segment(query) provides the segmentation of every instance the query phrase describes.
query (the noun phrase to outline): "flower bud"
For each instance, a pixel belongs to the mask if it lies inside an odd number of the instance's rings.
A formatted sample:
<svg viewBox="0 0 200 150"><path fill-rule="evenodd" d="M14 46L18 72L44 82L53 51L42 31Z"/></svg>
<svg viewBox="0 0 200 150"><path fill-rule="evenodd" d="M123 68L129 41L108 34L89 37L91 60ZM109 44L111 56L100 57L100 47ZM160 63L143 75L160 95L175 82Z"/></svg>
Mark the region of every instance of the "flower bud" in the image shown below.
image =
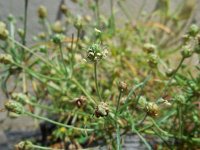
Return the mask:
<svg viewBox="0 0 200 150"><path fill-rule="evenodd" d="M38 12L38 17L41 19L43 19L47 17L47 10L45 6L41 5L40 7L39 5Z"/></svg>
<svg viewBox="0 0 200 150"><path fill-rule="evenodd" d="M87 55L87 59L91 62L95 62L99 61L107 56L108 52L107 49L102 48L100 45L100 44L95 43L91 45L88 49Z"/></svg>
<svg viewBox="0 0 200 150"><path fill-rule="evenodd" d="M45 45L41 45L39 48L39 51L43 53L46 53L47 51L47 47Z"/></svg>
<svg viewBox="0 0 200 150"><path fill-rule="evenodd" d="M191 56L192 54L192 53L191 49L187 46L186 46L184 47L183 48L183 49L181 53L183 58L187 58Z"/></svg>
<svg viewBox="0 0 200 150"><path fill-rule="evenodd" d="M15 144L16 149L21 150L30 150L34 147L33 146L32 142L28 141L21 141L21 142L16 145Z"/></svg>
<svg viewBox="0 0 200 150"><path fill-rule="evenodd" d="M194 37L198 34L199 30L199 27L197 25L193 24L192 24L189 29L188 33L189 35Z"/></svg>
<svg viewBox="0 0 200 150"><path fill-rule="evenodd" d="M60 34L55 34L52 38L52 42L54 42L56 44L61 44L62 40L64 37Z"/></svg>
<svg viewBox="0 0 200 150"><path fill-rule="evenodd" d="M170 68L169 68L166 73L167 77L171 77L174 73L174 70Z"/></svg>
<svg viewBox="0 0 200 150"><path fill-rule="evenodd" d="M18 32L19 37L23 38L24 36L24 30L20 28L17 30L17 34Z"/></svg>
<svg viewBox="0 0 200 150"><path fill-rule="evenodd" d="M8 111L13 112L17 114L22 114L26 111L25 110L22 105L18 102L11 100L10 100L5 103L5 107Z"/></svg>
<svg viewBox="0 0 200 150"><path fill-rule="evenodd" d="M60 21L56 21L52 26L52 31L56 33L60 33L64 31L64 30Z"/></svg>
<svg viewBox="0 0 200 150"><path fill-rule="evenodd" d="M1 22L0 23L0 40L1 40L5 41L8 37L9 32L8 31L6 28L6 27L5 23Z"/></svg>
<svg viewBox="0 0 200 150"><path fill-rule="evenodd" d="M142 96L140 96L138 102L141 108L144 109L147 103L147 101L146 97Z"/></svg>
<svg viewBox="0 0 200 150"><path fill-rule="evenodd" d="M95 112L96 113L94 113L97 118L107 116L109 112L109 108L107 104L108 103L102 102L96 107Z"/></svg>
<svg viewBox="0 0 200 150"><path fill-rule="evenodd" d="M148 62L149 66L153 68L157 67L158 61L158 56L155 54L151 54L149 57Z"/></svg>
<svg viewBox="0 0 200 150"><path fill-rule="evenodd" d="M119 91L121 92L125 92L127 89L127 85L124 81L120 81L118 87Z"/></svg>
<svg viewBox="0 0 200 150"><path fill-rule="evenodd" d="M61 12L64 14L66 14L68 11L68 9L66 5L62 4L60 7Z"/></svg>
<svg viewBox="0 0 200 150"><path fill-rule="evenodd" d="M156 46L150 43L145 43L143 47L143 50L148 53L152 53L155 52Z"/></svg>
<svg viewBox="0 0 200 150"><path fill-rule="evenodd" d="M78 108L79 108L83 107L86 103L86 98L83 96L80 97L75 99L75 102Z"/></svg>
<svg viewBox="0 0 200 150"><path fill-rule="evenodd" d="M38 37L41 39L45 39L46 38L46 34L43 32L42 32L38 34Z"/></svg>
<svg viewBox="0 0 200 150"><path fill-rule="evenodd" d="M25 103L29 102L29 98L26 94L20 93L12 93L11 96L12 99L22 104L27 104Z"/></svg>
<svg viewBox="0 0 200 150"><path fill-rule="evenodd" d="M0 63L5 64L12 64L13 63L13 59L11 55L7 54L0 54Z"/></svg>
<svg viewBox="0 0 200 150"><path fill-rule="evenodd" d="M159 109L157 104L152 102L148 102L146 105L145 109L148 115L154 117L158 115Z"/></svg>
<svg viewBox="0 0 200 150"><path fill-rule="evenodd" d="M83 19L81 17L77 17L74 24L74 27L78 30L82 29L83 25Z"/></svg>

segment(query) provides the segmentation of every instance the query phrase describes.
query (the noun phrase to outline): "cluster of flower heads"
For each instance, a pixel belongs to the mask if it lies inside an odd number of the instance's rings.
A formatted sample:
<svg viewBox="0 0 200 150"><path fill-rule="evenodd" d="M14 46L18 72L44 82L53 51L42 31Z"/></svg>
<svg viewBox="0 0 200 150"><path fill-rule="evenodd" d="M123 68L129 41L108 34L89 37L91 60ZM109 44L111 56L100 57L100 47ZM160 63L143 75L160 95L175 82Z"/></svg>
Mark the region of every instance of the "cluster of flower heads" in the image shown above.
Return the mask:
<svg viewBox="0 0 200 150"><path fill-rule="evenodd" d="M108 52L108 50L100 44L98 43L94 43L88 48L87 55L87 60L91 62L97 62L101 60L107 56Z"/></svg>

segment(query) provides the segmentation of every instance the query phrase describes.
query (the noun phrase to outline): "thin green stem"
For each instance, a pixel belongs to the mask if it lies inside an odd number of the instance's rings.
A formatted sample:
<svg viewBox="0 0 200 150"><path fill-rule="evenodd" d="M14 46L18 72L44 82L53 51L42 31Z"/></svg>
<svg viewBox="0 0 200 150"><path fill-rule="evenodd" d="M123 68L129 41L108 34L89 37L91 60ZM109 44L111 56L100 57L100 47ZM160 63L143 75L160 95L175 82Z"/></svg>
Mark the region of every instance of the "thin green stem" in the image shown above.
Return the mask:
<svg viewBox="0 0 200 150"><path fill-rule="evenodd" d="M183 134L182 138L183 139L181 139L177 136L170 133L168 133L164 136L167 136L169 138L175 138L182 140L194 142L200 144L200 138L197 138L185 136ZM146 130L142 132L145 132L143 133L155 135L155 132L151 130Z"/></svg>
<svg viewBox="0 0 200 150"><path fill-rule="evenodd" d="M60 42L59 47L60 52L61 56L61 60L64 68L64 72L66 73L64 73L66 78L69 78L67 76L67 72L64 60L64 57L62 48L62 44Z"/></svg>
<svg viewBox="0 0 200 150"><path fill-rule="evenodd" d="M115 33L115 21L114 8L114 1L112 0L110 0L110 5L111 13L110 22L112 33Z"/></svg>
<svg viewBox="0 0 200 150"><path fill-rule="evenodd" d="M121 150L121 142L120 138L121 140L120 135L120 128L118 123L116 124L117 130L116 128L117 141L117 150Z"/></svg>
<svg viewBox="0 0 200 150"><path fill-rule="evenodd" d="M58 149L47 147L45 147L37 145L32 145L32 148L39 150L65 150L63 149Z"/></svg>
<svg viewBox="0 0 200 150"><path fill-rule="evenodd" d="M22 43L25 47L26 43L26 39L27 27L27 16L28 4L28 0L25 0L25 4L24 15L24 34Z"/></svg>
<svg viewBox="0 0 200 150"><path fill-rule="evenodd" d="M54 68L57 68L55 66L41 56L36 53L34 52L36 51L33 51L27 47L23 45L11 37L8 38L15 43L17 45L21 47L25 50L32 54L48 65Z"/></svg>
<svg viewBox="0 0 200 150"><path fill-rule="evenodd" d="M99 4L99 0L95 0L96 6L96 10L95 8L96 12L97 24L98 28L100 25L100 15Z"/></svg>
<svg viewBox="0 0 200 150"><path fill-rule="evenodd" d="M97 103L94 101L96 100L93 100L89 93L88 93L82 85L78 82L76 78L72 78L72 80L82 91L93 104Z"/></svg>
<svg viewBox="0 0 200 150"><path fill-rule="evenodd" d="M119 7L120 7L122 11L129 21L129 22L133 22L132 21L131 17L127 11L127 10L122 3L121 0L118 0L117 3Z"/></svg>
<svg viewBox="0 0 200 150"><path fill-rule="evenodd" d="M162 97L163 94L167 92L166 91L170 88L168 88L170 85L176 74L181 67L185 59L183 56L182 58L176 69L173 71L173 74L165 86L161 93L157 99L157 103L160 97Z"/></svg>
<svg viewBox="0 0 200 150"><path fill-rule="evenodd" d="M55 121L47 118L45 117L39 116L35 114L29 112L25 112L25 114L34 118L46 121L48 122L59 126L68 128L81 131L93 131L93 129L82 128L76 127L69 125L68 125L61 123Z"/></svg>
<svg viewBox="0 0 200 150"><path fill-rule="evenodd" d="M167 141L154 129L152 129L155 133L165 144L170 150L173 150Z"/></svg>
<svg viewBox="0 0 200 150"><path fill-rule="evenodd" d="M121 91L120 91L117 101L117 105L115 115L116 124L116 128L117 142L117 150L121 150L121 141L120 138L121 140L120 135L120 127L117 121L118 119L117 120L118 115L118 111L121 97L122 93Z"/></svg>
<svg viewBox="0 0 200 150"><path fill-rule="evenodd" d="M132 126L132 131L136 133L142 141L146 146L148 150L152 150L151 146L149 144L146 140L138 131L134 126L134 123Z"/></svg>
<svg viewBox="0 0 200 150"><path fill-rule="evenodd" d="M180 138L182 138L182 134L183 128L182 126L183 126L182 120L183 122L182 117L182 108L181 107L183 106L179 106L178 108L179 122L179 134Z"/></svg>
<svg viewBox="0 0 200 150"><path fill-rule="evenodd" d="M97 75L97 62L95 62L94 65L94 75L96 88L98 96L100 101L102 101L102 100L99 89Z"/></svg>
<svg viewBox="0 0 200 150"><path fill-rule="evenodd" d="M165 135L167 135L167 132L160 128L154 120L153 118L149 117L153 124L159 131Z"/></svg>
<svg viewBox="0 0 200 150"><path fill-rule="evenodd" d="M117 101L117 105L116 109L115 116L117 116L118 111L121 97L122 96L122 92L120 91Z"/></svg>

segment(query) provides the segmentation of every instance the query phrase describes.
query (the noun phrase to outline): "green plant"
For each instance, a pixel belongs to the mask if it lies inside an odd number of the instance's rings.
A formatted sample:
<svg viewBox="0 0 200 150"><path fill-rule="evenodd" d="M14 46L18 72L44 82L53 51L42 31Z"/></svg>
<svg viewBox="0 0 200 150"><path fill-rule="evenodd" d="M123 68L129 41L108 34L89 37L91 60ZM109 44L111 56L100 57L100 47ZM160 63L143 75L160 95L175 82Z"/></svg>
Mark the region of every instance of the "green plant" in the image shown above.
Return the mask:
<svg viewBox="0 0 200 150"><path fill-rule="evenodd" d="M148 15L138 15L135 26L132 25L132 19L125 8L125 4L120 0L116 3L128 19L128 23L124 23L123 27L119 28L114 9L114 1L110 0L111 10L109 18L105 17L100 8L100 0L88 1L86 7L93 12L94 17L78 16L70 12L67 6L62 4L60 10L66 20L66 24L61 21L53 23L48 22L48 11L43 5L38 8L38 18L43 30L34 37L33 45L27 44L26 39L27 27L26 22L28 4L28 0L25 0L24 28L15 30L15 16L8 16L9 30L4 23L0 21L0 32L1 48L0 61L2 70L1 79L2 90L8 98L5 104L5 110L21 115L26 115L36 119L45 121L56 125L56 129L51 133L50 144L46 147L35 141L23 141L18 144L18 149L53 149L52 145L58 141L66 144L59 149L64 149L68 141L73 149L78 149L82 146L89 147L94 142L98 148L98 141L102 141L110 149L122 149L124 135L130 132L137 135L149 150L155 148L151 141L161 140L156 146L162 149L194 149L200 146L200 128L199 103L200 79L199 64L189 63L193 59L199 60L200 38L198 25L190 24L191 16L195 9L191 9L185 17L181 12L185 9L189 9L191 5L182 2L176 9L175 13L170 12L170 0L157 1L155 9ZM15 85L11 90L8 80L13 75L16 79ZM68 32L72 27L77 31L70 37L66 36ZM79 7L83 7L83 1L75 1ZM19 42L14 36L18 30ZM158 20L148 19L155 15ZM39 109L39 114L35 114L35 108ZM57 117L54 121L52 115ZM185 32L185 25L188 31ZM151 136L152 140L146 137Z"/></svg>

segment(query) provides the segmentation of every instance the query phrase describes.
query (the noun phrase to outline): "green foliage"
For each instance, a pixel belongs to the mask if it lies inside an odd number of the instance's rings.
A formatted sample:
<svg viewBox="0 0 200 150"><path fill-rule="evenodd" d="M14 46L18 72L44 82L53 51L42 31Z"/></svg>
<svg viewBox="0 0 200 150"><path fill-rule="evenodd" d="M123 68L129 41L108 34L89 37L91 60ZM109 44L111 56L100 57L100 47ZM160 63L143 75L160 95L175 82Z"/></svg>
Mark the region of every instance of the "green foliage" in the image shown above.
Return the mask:
<svg viewBox="0 0 200 150"><path fill-rule="evenodd" d="M135 20L131 17L125 8L125 2L118 0L115 5L127 17L128 21L118 22L114 10L115 2L110 0L111 14L107 18L101 10L101 4L99 0L84 2L80 0L73 3L92 12L94 17L88 16L75 16L66 5L62 4L59 13L63 14L63 20L53 23L48 22L48 11L44 6L40 6L38 10L39 23L43 27L42 31L33 36L32 44L26 44L26 22L23 29L15 29L15 16L8 17L9 30L4 23L0 22L0 49L4 53L0 55L0 64L3 71L1 75L1 82L2 90L8 98L5 107L8 111L45 121L56 125L56 129L50 134L49 143L53 144L56 141L69 143L77 149L83 147L89 147L94 143L97 147L100 141L109 148L122 149L123 135L130 132L138 136L148 149L154 149L153 141L160 140L156 145L162 149L194 149L200 146L200 110L199 106L200 88L200 70L199 63L189 63L194 59L199 61L200 38L199 27L188 22L193 13L189 11L185 20L178 14L186 7L181 7L183 2L176 8L175 17L170 10L170 0L157 1L156 7L148 14L140 12ZM17 146L41 149L52 149L48 147L44 147L34 141L23 141ZM15 86L12 90L8 81L12 75L16 78ZM71 37L67 35L72 29L76 29ZM13 35L18 32L18 39ZM27 9L28 1L26 1L25 10ZM27 16L25 11L24 20ZM136 20L135 25L131 22ZM54 121L52 116L57 117Z"/></svg>

